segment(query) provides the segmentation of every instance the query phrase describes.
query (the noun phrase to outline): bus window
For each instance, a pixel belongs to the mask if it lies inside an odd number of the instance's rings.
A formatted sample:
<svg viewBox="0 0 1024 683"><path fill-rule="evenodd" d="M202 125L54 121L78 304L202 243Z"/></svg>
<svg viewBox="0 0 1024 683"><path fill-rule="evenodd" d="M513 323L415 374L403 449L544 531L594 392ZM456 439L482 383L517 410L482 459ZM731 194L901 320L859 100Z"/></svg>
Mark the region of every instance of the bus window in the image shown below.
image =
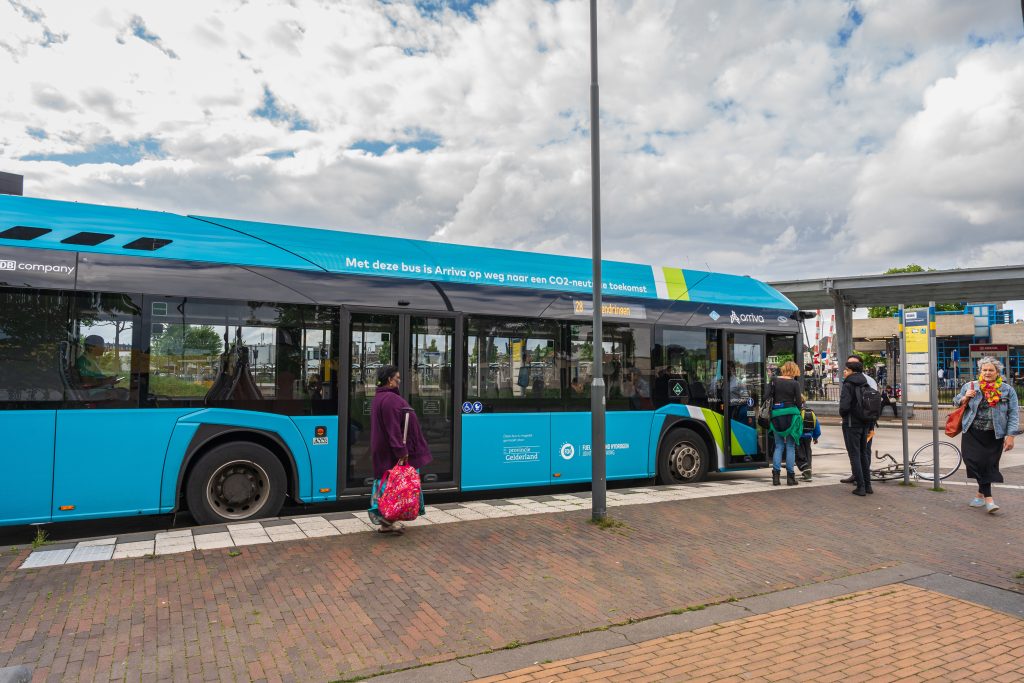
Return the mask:
<svg viewBox="0 0 1024 683"><path fill-rule="evenodd" d="M26 289L5 289L0 294L0 410L7 409L37 407L56 407L65 397L65 388L70 382L70 375L61 372L61 358L65 359L67 368L74 359L69 357L71 346L66 336L72 295L61 292L48 292Z"/></svg>
<svg viewBox="0 0 1024 683"><path fill-rule="evenodd" d="M603 376L605 381L607 405L608 410L649 410L654 407L652 399L651 328L644 326L604 322L603 327ZM575 410L589 410L590 389L593 376L593 327L588 324L568 324L570 351L568 360L569 402Z"/></svg>
<svg viewBox="0 0 1024 683"><path fill-rule="evenodd" d="M561 388L556 348L559 332L558 324L550 321L501 319L472 317L467 320L467 359L465 385L465 397L470 401L479 400L494 411L532 409L539 409L537 402L556 403L561 399Z"/></svg>
<svg viewBox="0 0 1024 683"><path fill-rule="evenodd" d="M718 333L712 330L696 329L663 329L659 330L659 343L655 354L657 366L653 389L653 402L658 407L673 402L721 410L722 371L718 349Z"/></svg>
<svg viewBox="0 0 1024 683"><path fill-rule="evenodd" d="M137 302L139 298L124 294L85 293L75 295L72 306L71 333L67 347L62 348L60 363L62 373L66 373L66 389L68 404L92 407L130 407L138 405L140 356L135 334L141 322L141 309Z"/></svg>
<svg viewBox="0 0 1024 683"><path fill-rule="evenodd" d="M337 409L337 365L336 312L329 308L282 304L166 298L148 300L151 317L149 336L149 392L151 401L158 405L201 405L260 410L292 415L317 414L335 414Z"/></svg>

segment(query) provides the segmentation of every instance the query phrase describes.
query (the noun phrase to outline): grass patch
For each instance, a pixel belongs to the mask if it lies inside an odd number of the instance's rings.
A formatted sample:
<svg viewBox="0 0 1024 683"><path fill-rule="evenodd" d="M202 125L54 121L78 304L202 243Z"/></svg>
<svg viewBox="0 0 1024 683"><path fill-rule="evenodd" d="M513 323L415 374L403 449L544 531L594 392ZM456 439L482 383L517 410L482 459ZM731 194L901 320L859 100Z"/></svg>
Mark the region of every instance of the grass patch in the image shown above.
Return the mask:
<svg viewBox="0 0 1024 683"><path fill-rule="evenodd" d="M947 489L940 486L941 487L929 487L927 490L934 492L945 492L948 490Z"/></svg>
<svg viewBox="0 0 1024 683"><path fill-rule="evenodd" d="M612 529L617 529L626 527L625 523L610 517L605 517L599 520L591 519L590 518L589 523L603 530Z"/></svg>
<svg viewBox="0 0 1024 683"><path fill-rule="evenodd" d="M670 614L677 615L689 612L701 611L707 608L707 605L702 604L683 608L678 608L670 611Z"/></svg>
<svg viewBox="0 0 1024 683"><path fill-rule="evenodd" d="M1016 573L1013 578L1020 580L1024 580L1024 570L1023 570Z"/></svg>
<svg viewBox="0 0 1024 683"><path fill-rule="evenodd" d="M916 483L912 482L908 482L900 481L898 485L900 486L909 487L917 487Z"/></svg>
<svg viewBox="0 0 1024 683"><path fill-rule="evenodd" d="M513 640L508 643L500 649L509 650L516 649L522 646L524 644L518 640Z"/></svg>
<svg viewBox="0 0 1024 683"><path fill-rule="evenodd" d="M43 528L37 528L35 538L32 540L31 545L34 550L46 545L50 543L48 534Z"/></svg>
<svg viewBox="0 0 1024 683"><path fill-rule="evenodd" d="M860 594L853 594L841 597L829 600L828 603L829 604L852 600L860 597Z"/></svg>
<svg viewBox="0 0 1024 683"><path fill-rule="evenodd" d="M241 551L237 550L232 550L228 552L228 556L234 558L232 557L237 557L241 555ZM361 680L359 679L352 679L355 680Z"/></svg>

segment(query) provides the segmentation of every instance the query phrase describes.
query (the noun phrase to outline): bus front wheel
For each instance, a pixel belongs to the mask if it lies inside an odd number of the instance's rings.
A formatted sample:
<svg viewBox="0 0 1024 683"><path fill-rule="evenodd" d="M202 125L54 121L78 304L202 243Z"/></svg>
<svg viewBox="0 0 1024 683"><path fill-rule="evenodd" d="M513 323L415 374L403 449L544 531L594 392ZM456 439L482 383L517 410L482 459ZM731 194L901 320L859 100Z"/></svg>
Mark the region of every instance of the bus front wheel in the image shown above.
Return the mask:
<svg viewBox="0 0 1024 683"><path fill-rule="evenodd" d="M709 456L706 444L699 434L692 430L682 428L671 431L665 438L660 448L658 461L659 477L663 484L691 483L704 480L709 468Z"/></svg>
<svg viewBox="0 0 1024 683"><path fill-rule="evenodd" d="M263 446L249 442L230 442L215 447L202 456L191 472L187 483L186 500L189 511L199 524L209 524L244 521L276 515L285 501L287 479L283 466L274 454Z"/></svg>

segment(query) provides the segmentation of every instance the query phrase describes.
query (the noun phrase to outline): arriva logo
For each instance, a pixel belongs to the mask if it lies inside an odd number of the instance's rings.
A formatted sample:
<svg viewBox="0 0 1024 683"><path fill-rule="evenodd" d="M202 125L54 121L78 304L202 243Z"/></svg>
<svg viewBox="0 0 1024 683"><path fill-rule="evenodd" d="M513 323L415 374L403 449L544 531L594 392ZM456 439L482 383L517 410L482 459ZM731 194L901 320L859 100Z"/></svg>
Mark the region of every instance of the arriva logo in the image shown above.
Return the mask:
<svg viewBox="0 0 1024 683"><path fill-rule="evenodd" d="M563 443L559 451L561 457L566 460L570 460L574 457L575 453L574 446L570 443L566 442L567 443Z"/></svg>
<svg viewBox="0 0 1024 683"><path fill-rule="evenodd" d="M757 314L738 314L734 311L731 311L730 318L730 324L755 323L763 324L765 321L764 316Z"/></svg>
<svg viewBox="0 0 1024 683"><path fill-rule="evenodd" d="M713 310L709 313L709 316L713 321L717 321L721 316L717 311Z"/></svg>

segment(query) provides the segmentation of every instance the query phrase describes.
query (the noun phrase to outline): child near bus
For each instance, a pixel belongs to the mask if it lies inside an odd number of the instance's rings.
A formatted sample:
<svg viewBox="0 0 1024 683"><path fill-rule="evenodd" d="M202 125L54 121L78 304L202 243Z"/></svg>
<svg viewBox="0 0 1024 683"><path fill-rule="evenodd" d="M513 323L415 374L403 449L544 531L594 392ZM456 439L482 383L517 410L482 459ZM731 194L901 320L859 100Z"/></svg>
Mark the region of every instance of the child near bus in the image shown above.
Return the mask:
<svg viewBox="0 0 1024 683"><path fill-rule="evenodd" d="M811 462L812 452L811 443L817 444L821 434L821 426L814 412L809 408L805 407L803 414L803 430L796 454L796 464L804 479L808 481L812 480L812 473Z"/></svg>

